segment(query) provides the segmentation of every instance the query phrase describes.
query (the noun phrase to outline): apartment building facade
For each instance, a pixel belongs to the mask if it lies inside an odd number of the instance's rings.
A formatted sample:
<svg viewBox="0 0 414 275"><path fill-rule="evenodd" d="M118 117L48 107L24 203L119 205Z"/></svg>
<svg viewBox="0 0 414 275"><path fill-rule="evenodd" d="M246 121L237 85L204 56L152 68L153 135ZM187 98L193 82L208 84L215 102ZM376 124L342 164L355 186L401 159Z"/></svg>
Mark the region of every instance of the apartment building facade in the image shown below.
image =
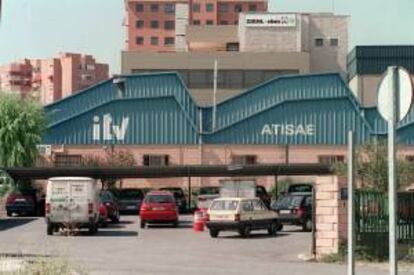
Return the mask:
<svg viewBox="0 0 414 275"><path fill-rule="evenodd" d="M109 78L109 67L107 64L97 63L95 59L90 55L85 55L74 53L61 53L57 57L45 59L26 59L22 61L9 64L0 67L0 87L2 91L17 93L24 97L29 96L39 100L44 105L49 104L57 100L70 95L77 91L84 89Z"/></svg>
<svg viewBox="0 0 414 275"><path fill-rule="evenodd" d="M162 0L155 1L151 0L126 0L126 24L128 36L125 47L127 51L160 51L164 52L179 51L185 51L185 30L187 25L198 25L202 26L211 25L238 25L238 13L243 12L267 11L267 1L259 0Z"/></svg>

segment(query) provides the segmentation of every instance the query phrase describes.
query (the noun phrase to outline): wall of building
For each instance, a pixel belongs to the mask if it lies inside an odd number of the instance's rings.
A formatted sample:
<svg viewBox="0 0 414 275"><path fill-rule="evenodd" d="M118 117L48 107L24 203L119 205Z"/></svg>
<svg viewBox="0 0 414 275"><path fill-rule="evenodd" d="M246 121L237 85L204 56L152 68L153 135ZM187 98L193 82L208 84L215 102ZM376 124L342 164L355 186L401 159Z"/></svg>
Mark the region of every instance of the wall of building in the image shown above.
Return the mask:
<svg viewBox="0 0 414 275"><path fill-rule="evenodd" d="M344 79L346 79L348 46L348 38L349 16L341 16L321 14L322 15L314 14L309 14L309 42L311 71L323 73L328 72L339 72ZM324 42L323 46L318 46L314 43L316 38L322 38ZM338 39L338 45L335 46L331 45L331 39Z"/></svg>

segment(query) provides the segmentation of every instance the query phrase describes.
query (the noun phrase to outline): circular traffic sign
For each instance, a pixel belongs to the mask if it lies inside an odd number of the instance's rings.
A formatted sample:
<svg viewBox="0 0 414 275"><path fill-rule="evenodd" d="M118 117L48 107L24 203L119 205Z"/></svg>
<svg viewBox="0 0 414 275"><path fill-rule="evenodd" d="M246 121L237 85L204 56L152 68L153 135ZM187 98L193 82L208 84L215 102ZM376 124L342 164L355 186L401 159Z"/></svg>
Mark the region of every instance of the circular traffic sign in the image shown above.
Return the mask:
<svg viewBox="0 0 414 275"><path fill-rule="evenodd" d="M393 106L393 94L394 88L393 71L394 67L389 67L382 79L379 86L378 91L378 102L377 107L379 112L383 118L387 121L391 121L393 116L392 113L397 106ZM413 87L411 77L407 70L401 67L397 67L399 89L395 93L395 97L396 95L398 100L397 102L399 110L396 118L396 122L401 121L408 113L411 107L413 98Z"/></svg>

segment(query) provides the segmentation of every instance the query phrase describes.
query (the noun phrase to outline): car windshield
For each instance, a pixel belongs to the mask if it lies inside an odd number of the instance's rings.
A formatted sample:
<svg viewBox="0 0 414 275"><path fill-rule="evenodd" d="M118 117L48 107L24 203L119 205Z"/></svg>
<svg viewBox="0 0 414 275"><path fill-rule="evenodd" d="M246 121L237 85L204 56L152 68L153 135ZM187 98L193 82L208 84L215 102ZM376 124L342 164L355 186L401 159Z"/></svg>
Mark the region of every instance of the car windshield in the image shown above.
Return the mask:
<svg viewBox="0 0 414 275"><path fill-rule="evenodd" d="M143 192L140 190L121 190L119 194L119 198L122 199L129 199L133 200L138 199L142 199L143 197Z"/></svg>
<svg viewBox="0 0 414 275"><path fill-rule="evenodd" d="M210 208L212 210L236 210L239 202L236 200L217 200L213 202Z"/></svg>
<svg viewBox="0 0 414 275"><path fill-rule="evenodd" d="M103 202L107 202L112 200L111 195L109 192L102 192L101 195L101 199Z"/></svg>
<svg viewBox="0 0 414 275"><path fill-rule="evenodd" d="M276 201L275 206L277 208L292 208L300 206L303 200L304 196L300 195L287 195L280 198L280 199Z"/></svg>
<svg viewBox="0 0 414 275"><path fill-rule="evenodd" d="M146 203L173 203L173 199L172 196L168 195L148 195L145 200Z"/></svg>
<svg viewBox="0 0 414 275"><path fill-rule="evenodd" d="M199 195L218 195L220 191L219 188L220 187L201 187L199 193Z"/></svg>
<svg viewBox="0 0 414 275"><path fill-rule="evenodd" d="M173 193L175 198L180 198L184 197L184 194L182 189L178 188L162 188L159 190L165 191L169 191Z"/></svg>

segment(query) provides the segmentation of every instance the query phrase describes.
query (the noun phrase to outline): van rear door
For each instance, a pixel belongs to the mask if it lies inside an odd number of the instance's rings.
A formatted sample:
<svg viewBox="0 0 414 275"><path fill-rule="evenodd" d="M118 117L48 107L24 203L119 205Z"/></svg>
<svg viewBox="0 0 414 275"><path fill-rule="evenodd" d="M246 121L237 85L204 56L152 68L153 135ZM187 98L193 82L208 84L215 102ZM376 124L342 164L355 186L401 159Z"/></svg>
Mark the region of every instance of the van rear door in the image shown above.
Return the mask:
<svg viewBox="0 0 414 275"><path fill-rule="evenodd" d="M53 180L51 186L51 194L50 198L51 210L51 216L53 216L53 220L57 222L70 222L69 203L70 193L68 181L64 180Z"/></svg>
<svg viewBox="0 0 414 275"><path fill-rule="evenodd" d="M91 182L84 180L80 181L70 181L69 184L70 188L69 211L71 221L88 221L88 189Z"/></svg>

